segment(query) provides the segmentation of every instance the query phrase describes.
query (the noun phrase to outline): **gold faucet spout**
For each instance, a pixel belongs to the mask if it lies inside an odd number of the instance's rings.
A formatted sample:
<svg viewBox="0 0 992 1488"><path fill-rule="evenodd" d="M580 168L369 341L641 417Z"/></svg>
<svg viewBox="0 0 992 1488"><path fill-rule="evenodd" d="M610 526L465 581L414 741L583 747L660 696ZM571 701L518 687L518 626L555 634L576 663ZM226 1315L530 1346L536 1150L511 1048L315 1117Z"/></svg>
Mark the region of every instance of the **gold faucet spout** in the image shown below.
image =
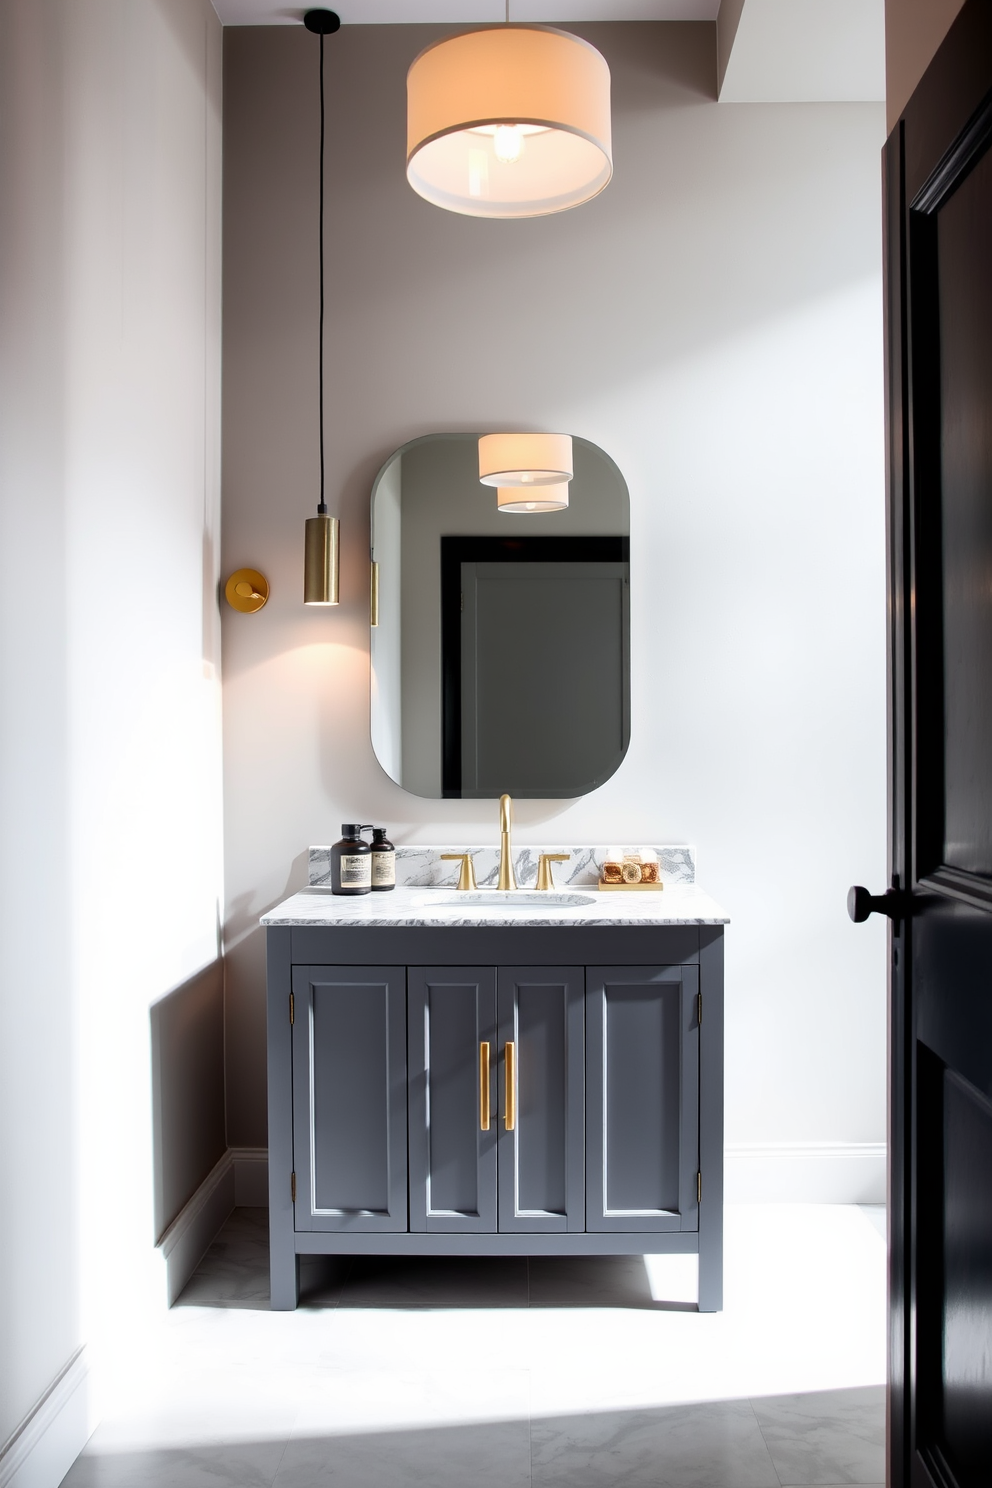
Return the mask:
<svg viewBox="0 0 992 1488"><path fill-rule="evenodd" d="M511 797L504 793L500 798L500 829L501 835L498 889L502 891L508 891L516 888L512 859L511 838Z"/></svg>

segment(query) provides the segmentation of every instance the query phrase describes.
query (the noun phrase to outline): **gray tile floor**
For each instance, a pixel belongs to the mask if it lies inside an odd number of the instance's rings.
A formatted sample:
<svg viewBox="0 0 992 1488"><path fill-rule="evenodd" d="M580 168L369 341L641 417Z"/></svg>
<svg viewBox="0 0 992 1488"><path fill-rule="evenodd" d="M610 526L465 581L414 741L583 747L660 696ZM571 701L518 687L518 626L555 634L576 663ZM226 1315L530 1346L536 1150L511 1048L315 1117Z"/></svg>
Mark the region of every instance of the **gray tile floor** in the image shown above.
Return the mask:
<svg viewBox="0 0 992 1488"><path fill-rule="evenodd" d="M837 1488L884 1483L883 1387L879 1385L619 1406L611 1382L628 1361L608 1355L637 1333L646 1357L712 1321L655 1299L641 1258L569 1259L360 1260L307 1263L298 1314L268 1312L266 1211L236 1210L174 1309L147 1390L137 1389L128 1409L99 1429L64 1481L65 1488L276 1488L558 1488ZM596 1371L600 1405L578 1384L571 1399L569 1379L581 1380ZM544 1396L535 1391L531 1371L544 1371ZM677 1360L667 1360L668 1378L678 1382ZM567 1402L563 1409L548 1409L552 1397Z"/></svg>

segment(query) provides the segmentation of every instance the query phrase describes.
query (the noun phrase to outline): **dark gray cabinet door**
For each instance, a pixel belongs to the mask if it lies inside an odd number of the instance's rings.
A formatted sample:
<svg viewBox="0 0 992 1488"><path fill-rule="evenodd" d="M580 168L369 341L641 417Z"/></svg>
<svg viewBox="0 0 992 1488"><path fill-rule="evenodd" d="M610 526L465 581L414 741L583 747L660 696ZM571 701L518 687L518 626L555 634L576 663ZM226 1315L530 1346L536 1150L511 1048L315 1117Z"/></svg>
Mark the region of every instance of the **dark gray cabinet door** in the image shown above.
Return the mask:
<svg viewBox="0 0 992 1488"><path fill-rule="evenodd" d="M498 1136L499 1230L537 1233L585 1230L584 1176L584 972L582 968L501 968L497 971L499 1132Z"/></svg>
<svg viewBox="0 0 992 1488"><path fill-rule="evenodd" d="M410 1228L414 1231L495 1233L497 1228L496 975L494 968L408 968L408 1050L410 1118L409 1149L410 1175ZM488 1079L483 1081L483 1066L488 1065Z"/></svg>
<svg viewBox="0 0 992 1488"><path fill-rule="evenodd" d="M695 966L587 968L587 1113L586 1228L590 1231L696 1230L698 1226L697 1184L698 1162L698 970Z"/></svg>
<svg viewBox="0 0 992 1488"><path fill-rule="evenodd" d="M293 1044L294 1163L296 1177L295 1230L370 1231L405 1231L407 1227L406 973L403 967L294 966L292 983L294 1003Z"/></svg>

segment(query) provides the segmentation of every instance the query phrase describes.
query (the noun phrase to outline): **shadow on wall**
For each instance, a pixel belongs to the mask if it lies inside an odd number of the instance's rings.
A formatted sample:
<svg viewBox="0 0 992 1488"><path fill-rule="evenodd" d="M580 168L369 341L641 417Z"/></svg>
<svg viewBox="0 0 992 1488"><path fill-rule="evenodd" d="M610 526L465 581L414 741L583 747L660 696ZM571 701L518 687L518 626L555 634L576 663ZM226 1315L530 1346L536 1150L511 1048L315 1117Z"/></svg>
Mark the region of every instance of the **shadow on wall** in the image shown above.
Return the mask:
<svg viewBox="0 0 992 1488"><path fill-rule="evenodd" d="M162 999L150 1009L152 1069L154 1191L155 1239L159 1239L226 1151L224 1052L224 963L219 958Z"/></svg>

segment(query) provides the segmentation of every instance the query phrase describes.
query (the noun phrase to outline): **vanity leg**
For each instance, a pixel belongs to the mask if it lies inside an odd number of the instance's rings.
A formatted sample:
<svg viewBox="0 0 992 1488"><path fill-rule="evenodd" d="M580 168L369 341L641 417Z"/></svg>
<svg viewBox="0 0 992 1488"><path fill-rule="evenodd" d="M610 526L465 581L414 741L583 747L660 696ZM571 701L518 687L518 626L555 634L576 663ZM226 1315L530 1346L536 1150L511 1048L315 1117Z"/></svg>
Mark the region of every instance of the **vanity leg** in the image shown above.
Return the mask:
<svg viewBox="0 0 992 1488"><path fill-rule="evenodd" d="M699 1028L699 1087L700 1131L699 1154L701 1189L698 1217L699 1261L698 1304L700 1312L719 1311L723 1308L724 1066L724 950L722 926L701 926L699 960L702 1015Z"/></svg>
<svg viewBox="0 0 992 1488"><path fill-rule="evenodd" d="M270 1257L270 1310L296 1310L299 1298L300 1264L298 1255L292 1254L287 1257L276 1253L283 1248L273 1246Z"/></svg>

